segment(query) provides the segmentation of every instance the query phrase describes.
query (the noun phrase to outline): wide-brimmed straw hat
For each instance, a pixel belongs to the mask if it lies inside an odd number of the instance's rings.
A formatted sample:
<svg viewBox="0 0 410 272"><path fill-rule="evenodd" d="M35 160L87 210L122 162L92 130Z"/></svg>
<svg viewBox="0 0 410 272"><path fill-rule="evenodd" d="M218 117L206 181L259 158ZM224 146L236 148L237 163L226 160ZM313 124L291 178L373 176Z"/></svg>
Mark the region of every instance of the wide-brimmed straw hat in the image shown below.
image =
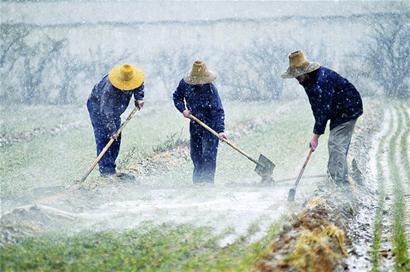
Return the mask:
<svg viewBox="0 0 410 272"><path fill-rule="evenodd" d="M315 62L309 62L305 57L303 52L299 50L300 51L296 51L289 54L289 66L287 70L284 74L281 75L282 78L294 78L304 74L306 74L316 70L320 68L320 64Z"/></svg>
<svg viewBox="0 0 410 272"><path fill-rule="evenodd" d="M208 70L206 64L202 61L198 60L193 63L191 71L184 77L184 81L189 84L193 85L200 84L205 84L210 83L216 79L216 75L212 72Z"/></svg>
<svg viewBox="0 0 410 272"><path fill-rule="evenodd" d="M133 90L139 87L143 84L144 80L144 76L143 71L139 69L130 64L123 64L113 67L108 75L109 80L113 86L123 91L128 91Z"/></svg>

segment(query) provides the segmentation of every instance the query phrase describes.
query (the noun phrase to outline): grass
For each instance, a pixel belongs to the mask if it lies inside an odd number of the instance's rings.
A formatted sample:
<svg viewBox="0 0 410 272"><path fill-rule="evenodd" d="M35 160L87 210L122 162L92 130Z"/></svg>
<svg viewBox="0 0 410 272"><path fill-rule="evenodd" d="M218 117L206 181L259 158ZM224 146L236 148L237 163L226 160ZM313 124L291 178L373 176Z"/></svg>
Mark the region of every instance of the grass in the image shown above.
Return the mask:
<svg viewBox="0 0 410 272"><path fill-rule="evenodd" d="M0 169L2 173L0 197L20 196L30 193L34 187L61 185L69 185L76 179L82 176L95 157L95 145L92 130L85 108L46 106L37 108L27 107L17 110L11 119L5 119L5 126L16 132L29 130L36 127L42 127L48 125L42 117L45 111L50 119L50 127L56 124L82 121L83 125L76 129L62 131L57 135L44 134L29 141L16 143L11 146L0 148ZM313 124L313 119L308 104L303 102L285 102L275 103L225 103L225 110L227 118L226 125L228 135L237 124L249 122L261 116L273 116L273 123L252 133L252 136L241 135L234 140L239 146L255 158L261 153L273 160L277 166L274 177L287 177L289 171L296 173L303 161ZM152 108L146 108L131 121L124 132L118 164L120 170L127 168L156 152L165 150L179 143L185 143L189 140L188 121L170 105ZM221 143L218 161L217 180L231 180L239 178L256 180L255 173L249 169L254 167L253 163ZM190 162L165 177L159 177L158 182L190 183L192 167ZM326 162L325 136L306 172ZM19 124L12 128L13 122L24 118L29 125L26 127ZM98 171L94 171L89 178L98 175ZM5 114L11 110L2 108Z"/></svg>
<svg viewBox="0 0 410 272"><path fill-rule="evenodd" d="M124 232L107 231L98 233L84 232L70 236L66 234L51 234L27 239L20 243L7 246L1 250L2 271L25 270L49 271L56 270L81 271L85 270L102 271L122 270L169 271L190 271L194 270L217 271L249 271L257 258L265 250L285 220L279 220L273 224L268 234L261 241L249 244L247 235L238 238L232 245L221 248L217 242L227 234L215 234L212 229L183 225L164 224L160 226L146 225ZM313 123L312 114L307 103L300 102L282 103L252 104L246 103L226 104L226 108L228 136L230 130L238 124L245 121L251 122L260 115L275 114L272 122L248 134L240 135L233 141L239 146L254 157L261 153L272 159L276 163L275 178L288 177L289 173L297 174L307 154ZM49 184L44 176L51 176L58 182L64 181L68 182L67 177L78 176L79 169L94 157L94 141L90 126L74 131L66 131L57 136L35 139L29 143L20 143L6 149L17 154L1 154L2 158L11 155L9 164L16 163L15 175L11 171L2 182L2 187L7 189L6 193L18 194L40 184ZM120 160L125 165L132 165L153 152L165 150L188 139L188 121L171 107L164 107L160 110L148 112L132 121L125 131ZM254 164L221 143L218 160L217 182L249 180L259 181L259 177L253 172ZM316 173L318 168L324 171L327 158L326 135L320 139L319 148L314 154L306 170L306 176L312 171ZM190 184L192 167L190 161L172 169L162 178L174 184L179 180ZM248 230L248 235L257 232L260 226L253 223ZM55 154L65 156L66 160L59 161ZM33 181L32 176L37 170L39 175ZM17 176L26 172L28 176L21 178ZM49 172L44 173L43 168L48 166ZM14 189L21 185L22 189Z"/></svg>
<svg viewBox="0 0 410 272"><path fill-rule="evenodd" d="M0 115L7 118L2 118L1 123L2 130L6 133L18 135L27 132L31 132L35 129L49 129L57 126L71 123L88 118L87 112L76 106L43 106L39 105L35 106L13 105L0 105Z"/></svg>
<svg viewBox="0 0 410 272"><path fill-rule="evenodd" d="M308 143L310 139L314 122L309 108L303 106L296 109L292 108L287 109L274 119L272 123L247 136L241 137L233 142L238 146L254 158L258 160L259 154L263 154L275 163L274 176L275 179L286 178L292 176L296 176L308 152ZM218 167L217 178L224 180L235 180L235 178L240 177L245 180L254 180L258 178L253 170L254 164L236 152L232 151L227 145L221 145L218 161ZM327 157L327 134L320 138L320 145L318 149L315 153L306 170L306 175L312 172L316 173L319 168L324 171Z"/></svg>
<svg viewBox="0 0 410 272"><path fill-rule="evenodd" d="M401 128L404 127L402 116L400 112L402 108L397 110L399 118L398 127L390 141L389 146L390 147L389 154L389 160L388 164L391 171L391 175L393 179L393 232L392 242L393 246L393 253L395 257L395 271L406 271L410 262L408 254L408 247L405 224L406 218L405 210L406 210L404 194L404 188L402 184L397 159L397 141L401 132Z"/></svg>
<svg viewBox="0 0 410 272"><path fill-rule="evenodd" d="M385 196L385 191L383 173L383 167L380 159L377 162L377 186L378 196L376 212L374 221L373 234L372 249L371 253L372 265L372 271L377 272L380 264L379 261L380 257L379 252L381 244L381 238L383 223L383 215ZM380 140L377 152L377 158L383 158L383 148L387 139L385 137ZM391 131L393 126L392 121L390 123L388 131Z"/></svg>
<svg viewBox="0 0 410 272"><path fill-rule="evenodd" d="M43 134L28 141L15 143L11 146L1 147L0 152L1 190L0 197L20 196L28 193L35 187L71 184L76 179L82 176L95 157L95 145L93 133L85 107L57 106L20 107L1 107L2 116L8 116L2 122L2 128L7 133L15 135L22 134L35 128L49 128L61 124L67 124L80 121L83 125L78 128L63 131L56 135ZM118 161L126 168L130 154L132 161L142 160L157 150L167 148L173 135L178 135L178 141L188 141L188 121L170 105L162 105L145 109L132 120L124 131L120 155ZM252 119L260 115L268 114L276 107L275 103L246 103L246 111L244 111L245 103L226 103L225 107L227 118L227 129L234 127L237 123ZM97 175L97 170L92 175Z"/></svg>
<svg viewBox="0 0 410 272"><path fill-rule="evenodd" d="M410 159L408 153L409 148L410 144L408 140L409 139L410 131L410 113L408 113L404 112L404 123L405 131L402 135L400 142L400 148L401 152L400 152L406 177L407 179L407 183L410 187ZM410 103L404 104L406 103L403 103L404 109L409 108L410 108Z"/></svg>
<svg viewBox="0 0 410 272"><path fill-rule="evenodd" d="M120 233L108 231L99 233L85 232L71 236L64 234L47 234L43 236L27 239L20 243L3 248L1 255L4 265L2 270L27 270L48 271L64 269L70 271L94 270L95 271L120 270L173 271L190 271L195 270L218 271L249 271L256 259L271 241L284 221L280 220L275 222L268 234L259 242L248 244L247 236L240 237L232 245L220 248L217 242L226 234L215 234L211 229L182 225L141 226L136 229ZM240 135L234 139L240 147L256 157L260 153L270 156L279 166L283 175L290 170L296 172L303 161L308 142L310 138L313 122L309 106L303 102L294 107L295 103L281 103L256 104L248 103L244 112L244 104L226 105L227 125L227 133L239 123L250 122L261 115L280 113L274 117L273 122L250 133ZM7 164L16 163L15 176L11 179L12 173L8 173L2 184L7 193L18 194L40 184L46 175L54 176L57 181L64 180L75 175L77 169L93 157L94 147L93 137L90 126L76 131L66 131L55 137L46 137L8 147L8 151L13 152ZM153 152L165 150L188 139L188 121L171 107L151 112L132 121L124 134L121 156L134 155L121 163L131 165ZM227 146L221 145L218 162L217 181L237 181L241 178L248 178L259 183L259 178L253 171L254 165ZM175 185L180 180L191 184L191 161L171 170L162 178ZM319 158L326 158L325 138L321 147L311 165L320 162ZM252 224L248 230L249 236L259 230L259 224ZM37 170L39 182L27 182ZM61 151L67 160L59 161L55 155ZM24 178L17 176L25 172L31 174ZM300 156L300 162L296 160L294 156ZM22 184L23 188L14 189ZM49 169L47 173L42 170Z"/></svg>
<svg viewBox="0 0 410 272"><path fill-rule="evenodd" d="M213 233L212 229L204 227L194 227L190 225L178 225L164 224L156 226L146 222L137 229L129 230L122 233L109 231L99 233L85 232L69 237L64 237L60 235L31 238L17 244L7 246L2 249L0 255L2 260L1 265L1 271L57 271L61 270L68 271L201 271L250 271L256 260L267 248L271 240L278 232L285 219L283 218L269 228L268 234L262 240L249 244L246 235L238 238L234 243L225 247L221 247L217 244L221 236ZM248 232L252 234L253 229Z"/></svg>

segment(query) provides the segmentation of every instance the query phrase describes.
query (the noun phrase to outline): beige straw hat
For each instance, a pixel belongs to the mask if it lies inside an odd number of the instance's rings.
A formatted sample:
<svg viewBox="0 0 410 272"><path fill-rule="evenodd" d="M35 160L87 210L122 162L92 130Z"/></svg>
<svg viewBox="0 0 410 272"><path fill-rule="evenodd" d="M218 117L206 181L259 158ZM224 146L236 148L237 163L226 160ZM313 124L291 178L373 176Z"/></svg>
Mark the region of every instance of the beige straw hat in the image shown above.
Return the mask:
<svg viewBox="0 0 410 272"><path fill-rule="evenodd" d="M289 54L289 66L287 70L284 74L281 75L282 78L294 78L304 74L306 74L316 70L320 68L320 64L315 62L309 62L305 57L303 52L299 50L300 51L296 51Z"/></svg>
<svg viewBox="0 0 410 272"><path fill-rule="evenodd" d="M144 80L144 76L143 72L139 69L130 64L121 64L111 69L108 75L109 80L113 86L123 91L128 91L133 90L139 87L143 84Z"/></svg>
<svg viewBox="0 0 410 272"><path fill-rule="evenodd" d="M184 77L184 81L189 84L193 85L210 83L216 79L216 75L210 71L208 70L206 64L202 61L198 60L193 63L191 71Z"/></svg>

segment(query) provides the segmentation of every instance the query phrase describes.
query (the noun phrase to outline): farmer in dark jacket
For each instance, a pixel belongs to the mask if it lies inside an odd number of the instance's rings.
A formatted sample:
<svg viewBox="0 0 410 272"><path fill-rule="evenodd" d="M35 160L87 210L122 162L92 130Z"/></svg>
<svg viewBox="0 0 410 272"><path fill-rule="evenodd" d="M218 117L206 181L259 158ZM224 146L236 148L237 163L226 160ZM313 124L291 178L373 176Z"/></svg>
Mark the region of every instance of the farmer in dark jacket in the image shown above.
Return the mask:
<svg viewBox="0 0 410 272"><path fill-rule="evenodd" d="M345 184L349 183L348 176L347 155L355 124L358 118L363 112L361 96L354 86L347 80L334 71L313 62L309 62L304 56L303 51L297 51L289 54L289 67L286 72L281 76L284 78L296 78L304 88L310 102L315 121L312 138L310 142L310 147L313 151L317 148L320 135L324 134L327 122L330 120L330 132L328 146L329 151L328 174L331 179L338 184Z"/></svg>
<svg viewBox="0 0 410 272"><path fill-rule="evenodd" d="M186 118L190 118L191 114L201 120L217 132L221 140L226 138L224 131L224 111L217 89L212 82L216 77L212 72L208 71L205 63L201 61L195 61L189 74L181 80L173 95L174 105ZM199 183L206 182L213 183L215 174L217 151L219 139L191 119L190 126L190 146L191 158L194 164L193 179L193 183Z"/></svg>
<svg viewBox="0 0 410 272"><path fill-rule="evenodd" d="M117 174L115 161L119 153L121 139L121 135L117 135L116 132L119 128L121 123L121 114L125 111L129 104L132 95L134 96L135 106L141 109L144 104L143 98L144 96L143 88L144 76L141 70L129 64L125 64L114 67L107 76L106 74L99 83L95 85L87 101L87 106L94 131L98 156L112 137L115 141L99 162L99 170L102 176L111 176L116 175L122 177L127 174Z"/></svg>

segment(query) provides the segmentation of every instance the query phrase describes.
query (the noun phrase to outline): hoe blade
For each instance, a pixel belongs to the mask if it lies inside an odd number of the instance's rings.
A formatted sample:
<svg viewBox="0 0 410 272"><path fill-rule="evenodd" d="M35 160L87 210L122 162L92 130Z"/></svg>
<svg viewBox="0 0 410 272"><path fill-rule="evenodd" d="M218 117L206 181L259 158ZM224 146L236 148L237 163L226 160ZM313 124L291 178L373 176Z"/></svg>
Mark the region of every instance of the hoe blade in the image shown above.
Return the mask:
<svg viewBox="0 0 410 272"><path fill-rule="evenodd" d="M264 155L260 154L258 161L258 164L256 165L255 172L260 176L261 176L263 181L269 181L267 180L273 181L272 177L273 171L274 167L275 169L275 164L270 160L266 157Z"/></svg>
<svg viewBox="0 0 410 272"><path fill-rule="evenodd" d="M288 196L288 200L289 202L293 202L295 199L296 190L295 188L291 188L289 191Z"/></svg>

